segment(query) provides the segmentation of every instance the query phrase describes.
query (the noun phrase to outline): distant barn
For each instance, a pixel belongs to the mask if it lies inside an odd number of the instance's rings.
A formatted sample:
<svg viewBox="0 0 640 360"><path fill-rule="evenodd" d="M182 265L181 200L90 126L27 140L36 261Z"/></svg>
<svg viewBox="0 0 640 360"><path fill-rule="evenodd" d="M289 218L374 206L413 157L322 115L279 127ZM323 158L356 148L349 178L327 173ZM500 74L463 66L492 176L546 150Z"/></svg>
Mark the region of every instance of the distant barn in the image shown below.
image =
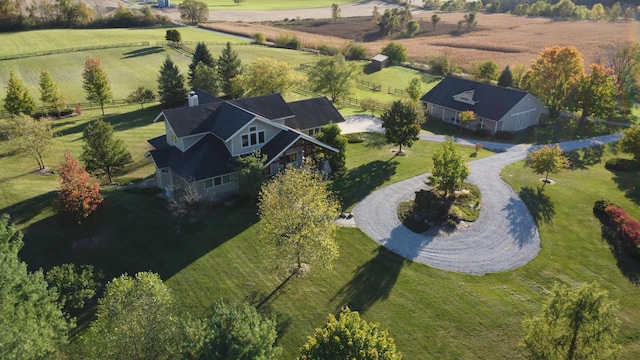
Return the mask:
<svg viewBox="0 0 640 360"><path fill-rule="evenodd" d="M374 71L378 71L382 69L388 65L388 56L382 55L383 54L379 54L372 58L371 63L371 69Z"/></svg>

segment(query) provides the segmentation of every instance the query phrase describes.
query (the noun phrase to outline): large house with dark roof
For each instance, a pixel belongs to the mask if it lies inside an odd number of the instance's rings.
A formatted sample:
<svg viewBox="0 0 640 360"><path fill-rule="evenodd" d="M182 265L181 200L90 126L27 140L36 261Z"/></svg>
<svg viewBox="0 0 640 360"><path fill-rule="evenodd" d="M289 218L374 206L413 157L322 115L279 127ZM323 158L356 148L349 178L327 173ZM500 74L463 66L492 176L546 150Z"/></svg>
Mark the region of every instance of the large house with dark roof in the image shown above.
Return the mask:
<svg viewBox="0 0 640 360"><path fill-rule="evenodd" d="M149 153L156 167L156 176L158 187L164 189L168 196L172 196L174 187L181 182L192 182L198 194L208 199L217 200L238 191L235 158L250 154L257 150L268 157L264 172L268 175L273 175L288 165L299 166L306 157L314 157L317 150L326 151L339 151L313 138L323 125L345 121L327 97L316 98L286 103L280 94L275 94L225 101L200 91L190 93L187 103L184 107L164 110L156 118L154 122L165 120L165 134L148 141L153 148Z"/></svg>
<svg viewBox="0 0 640 360"><path fill-rule="evenodd" d="M486 129L494 134L498 131L519 131L538 124L541 113L544 107L540 101L529 93L518 89L501 87L453 76L447 76L431 90L422 97L421 101L426 107L426 113L433 118L438 118L446 122L460 125L458 113L469 110L475 113L477 120L473 123L467 125L468 127Z"/></svg>

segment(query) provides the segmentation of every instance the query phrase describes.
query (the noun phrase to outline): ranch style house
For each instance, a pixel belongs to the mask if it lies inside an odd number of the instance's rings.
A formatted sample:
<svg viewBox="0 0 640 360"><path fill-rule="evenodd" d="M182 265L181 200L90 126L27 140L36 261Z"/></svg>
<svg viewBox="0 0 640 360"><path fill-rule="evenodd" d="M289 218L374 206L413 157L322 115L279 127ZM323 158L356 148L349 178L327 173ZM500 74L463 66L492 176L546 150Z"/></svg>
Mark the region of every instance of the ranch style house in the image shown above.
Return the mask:
<svg viewBox="0 0 640 360"><path fill-rule="evenodd" d="M460 112L470 110L474 112L477 118L476 122L466 125L470 128L487 129L494 135L497 131L507 131L512 132L522 130L538 124L541 113L544 107L540 101L528 92L513 88L500 87L485 83L473 81L454 76L447 76L420 99L425 106L427 115L441 119L442 121L462 126L458 118Z"/></svg>
<svg viewBox="0 0 640 360"><path fill-rule="evenodd" d="M219 200L238 191L237 165L236 158L250 154L258 149L266 157L265 174L269 176L274 175L288 165L300 166L307 157L314 159L317 151L339 151L313 138L325 124L344 122L343 117L326 97L321 97L286 103L279 93L234 100L223 100L199 90L190 93L185 107L164 110L153 121L165 120L165 135L148 140L153 148L148 154L155 163L157 186L165 190L167 197L172 197L174 188L185 182L192 183L198 195L210 200Z"/></svg>

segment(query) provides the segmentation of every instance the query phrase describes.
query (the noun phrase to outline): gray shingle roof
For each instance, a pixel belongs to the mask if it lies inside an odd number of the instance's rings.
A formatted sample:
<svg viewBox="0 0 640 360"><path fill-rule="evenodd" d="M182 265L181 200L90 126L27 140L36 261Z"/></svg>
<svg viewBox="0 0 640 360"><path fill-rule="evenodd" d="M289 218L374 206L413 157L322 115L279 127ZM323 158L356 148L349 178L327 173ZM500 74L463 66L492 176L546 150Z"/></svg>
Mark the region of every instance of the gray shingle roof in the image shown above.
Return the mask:
<svg viewBox="0 0 640 360"><path fill-rule="evenodd" d="M168 121L176 136L181 137L192 134L196 134L200 132L198 128L212 115L215 114L215 110L223 104L223 102L217 102L193 107L183 107L165 110L163 112L166 121Z"/></svg>
<svg viewBox="0 0 640 360"><path fill-rule="evenodd" d="M231 100L229 102L249 111L271 120L291 117L294 115L280 94L276 93L277 94L272 94L246 98Z"/></svg>
<svg viewBox="0 0 640 360"><path fill-rule="evenodd" d="M420 101L431 103L460 111L472 110L479 117L494 120L499 120L505 115L519 102L529 93L518 89L499 87L484 83L469 80L453 76L447 76L431 90L422 97ZM473 101L477 102L473 105L454 100L454 96L467 91L474 91Z"/></svg>
<svg viewBox="0 0 640 360"><path fill-rule="evenodd" d="M303 131L308 129L320 127L328 124L329 123L339 123L345 121L343 117L326 97L319 97L310 99L297 101L288 103L288 105L296 116L285 120L285 125L291 128Z"/></svg>

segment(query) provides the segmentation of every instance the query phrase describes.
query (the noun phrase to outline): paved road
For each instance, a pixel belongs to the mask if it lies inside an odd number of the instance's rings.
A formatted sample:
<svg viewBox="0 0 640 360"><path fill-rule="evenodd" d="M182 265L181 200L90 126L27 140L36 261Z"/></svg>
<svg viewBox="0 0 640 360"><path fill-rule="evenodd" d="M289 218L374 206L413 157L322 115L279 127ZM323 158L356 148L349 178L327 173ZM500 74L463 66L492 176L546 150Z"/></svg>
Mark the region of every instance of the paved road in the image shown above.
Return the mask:
<svg viewBox="0 0 640 360"><path fill-rule="evenodd" d="M527 145L510 145L505 151L470 163L471 174L467 180L480 188L482 195L482 209L478 220L472 223L466 228L444 236L426 236L412 232L400 223L396 214L397 205L402 201L411 199L416 191L425 187L426 174L396 183L373 192L359 203L354 209L356 225L371 238L388 249L408 259L440 269L469 274L481 274L505 271L525 265L536 256L540 248L540 237L534 221L522 200L500 176L500 170L508 164L524 159L527 151L533 147ZM621 134L614 134L595 138L561 143L561 147L566 151L618 141Z"/></svg>

